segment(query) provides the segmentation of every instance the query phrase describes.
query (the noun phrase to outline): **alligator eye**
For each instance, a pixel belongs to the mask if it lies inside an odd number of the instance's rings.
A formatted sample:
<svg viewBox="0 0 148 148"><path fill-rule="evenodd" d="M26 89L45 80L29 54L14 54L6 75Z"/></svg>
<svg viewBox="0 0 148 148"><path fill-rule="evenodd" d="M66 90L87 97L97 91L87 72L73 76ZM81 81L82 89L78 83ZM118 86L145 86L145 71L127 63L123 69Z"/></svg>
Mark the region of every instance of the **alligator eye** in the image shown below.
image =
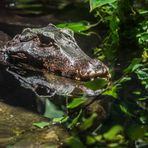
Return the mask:
<svg viewBox="0 0 148 148"><path fill-rule="evenodd" d="M22 33L21 34L21 35L15 37L18 37L21 42L26 42L30 40L31 40L36 37L36 33L35 35L32 31L31 33L31 29L29 28L25 28L27 29L24 29Z"/></svg>
<svg viewBox="0 0 148 148"><path fill-rule="evenodd" d="M49 37L47 37L43 35L38 34L39 39L42 44L44 44L48 45L52 42L54 42L54 40Z"/></svg>

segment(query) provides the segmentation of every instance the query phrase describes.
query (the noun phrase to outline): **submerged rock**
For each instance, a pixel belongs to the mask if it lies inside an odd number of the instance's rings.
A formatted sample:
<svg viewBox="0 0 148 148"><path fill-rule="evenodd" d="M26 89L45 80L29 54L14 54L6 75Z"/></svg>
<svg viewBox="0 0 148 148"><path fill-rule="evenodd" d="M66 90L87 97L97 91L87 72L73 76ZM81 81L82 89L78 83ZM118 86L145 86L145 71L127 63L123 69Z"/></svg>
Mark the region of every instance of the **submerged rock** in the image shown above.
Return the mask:
<svg viewBox="0 0 148 148"><path fill-rule="evenodd" d="M56 146L60 146L63 142L68 136L68 132L62 127L57 125L53 125L49 124L46 128L40 129L34 126L33 127L33 123L40 122L48 122L50 121L46 118L41 117L41 116L21 108L9 106L4 103L0 102L0 112L1 116L0 121L0 147L13 146L14 148L17 147L17 148L22 147L32 148L49 146L53 145Z"/></svg>

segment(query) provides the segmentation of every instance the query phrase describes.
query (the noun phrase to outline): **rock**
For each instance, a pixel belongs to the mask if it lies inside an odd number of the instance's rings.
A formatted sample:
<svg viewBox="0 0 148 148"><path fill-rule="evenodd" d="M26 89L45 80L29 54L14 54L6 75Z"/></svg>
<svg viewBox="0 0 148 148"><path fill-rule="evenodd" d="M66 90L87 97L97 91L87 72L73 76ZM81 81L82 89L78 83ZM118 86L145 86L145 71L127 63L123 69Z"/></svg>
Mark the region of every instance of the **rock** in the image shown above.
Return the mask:
<svg viewBox="0 0 148 148"><path fill-rule="evenodd" d="M66 130L60 126L58 125L51 125L51 124L47 127L42 129L36 128L38 127L33 126L33 123L40 122L49 122L49 120L48 119L34 113L18 107L13 107L4 103L0 102L0 112L1 116L0 121L0 147L12 146L15 148L25 147L30 148L42 147L54 145L55 146L60 146L63 142L68 136L68 134Z"/></svg>

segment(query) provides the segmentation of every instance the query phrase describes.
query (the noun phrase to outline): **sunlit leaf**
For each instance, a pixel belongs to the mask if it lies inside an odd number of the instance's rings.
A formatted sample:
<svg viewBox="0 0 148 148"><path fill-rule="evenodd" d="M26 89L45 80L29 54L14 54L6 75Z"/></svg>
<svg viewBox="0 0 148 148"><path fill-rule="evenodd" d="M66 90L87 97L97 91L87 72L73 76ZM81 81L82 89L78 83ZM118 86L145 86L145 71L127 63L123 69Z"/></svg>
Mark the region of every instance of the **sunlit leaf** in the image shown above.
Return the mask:
<svg viewBox="0 0 148 148"><path fill-rule="evenodd" d="M46 102L44 103L46 103L45 107L45 111L44 116L51 119L55 118L59 118L64 116L64 112L60 110L58 110L56 106L50 101L47 99L46 98Z"/></svg>
<svg viewBox="0 0 148 148"><path fill-rule="evenodd" d="M62 123L67 122L68 118L68 116L64 117L54 118L52 121L56 123Z"/></svg>
<svg viewBox="0 0 148 148"><path fill-rule="evenodd" d="M95 135L95 139L98 141L101 141L103 137L103 135L98 135L96 137Z"/></svg>
<svg viewBox="0 0 148 148"><path fill-rule="evenodd" d="M140 95L142 93L139 91L133 91L132 93L136 95Z"/></svg>
<svg viewBox="0 0 148 148"><path fill-rule="evenodd" d="M148 137L148 132L146 132L145 135L146 136Z"/></svg>
<svg viewBox="0 0 148 148"><path fill-rule="evenodd" d="M120 83L124 83L132 79L130 78L132 77L125 76L127 77L123 77L119 82Z"/></svg>
<svg viewBox="0 0 148 148"><path fill-rule="evenodd" d="M117 134L119 134L123 131L123 127L119 125L114 125L116 126L113 126L110 130L103 134L104 138L109 140L116 139Z"/></svg>
<svg viewBox="0 0 148 148"><path fill-rule="evenodd" d="M144 50L142 54L142 61L144 62L148 62L148 51Z"/></svg>
<svg viewBox="0 0 148 148"><path fill-rule="evenodd" d="M90 4L90 11L94 10L95 8L100 7L104 5L113 3L117 1L118 0L89 0Z"/></svg>
<svg viewBox="0 0 148 148"><path fill-rule="evenodd" d="M87 143L88 145L92 144L96 142L96 139L93 137L88 135L86 138Z"/></svg>
<svg viewBox="0 0 148 148"><path fill-rule="evenodd" d="M145 89L148 90L148 79L144 81L141 81L141 84L144 85L145 85Z"/></svg>
<svg viewBox="0 0 148 148"><path fill-rule="evenodd" d="M140 68L135 71L135 72L137 75L139 80L140 79L141 80L141 84L145 86L145 90L146 89L148 88L148 68Z"/></svg>
<svg viewBox="0 0 148 148"><path fill-rule="evenodd" d="M110 143L109 142L108 147L112 148L116 148L120 147L120 144L118 143Z"/></svg>
<svg viewBox="0 0 148 148"><path fill-rule="evenodd" d="M79 138L75 137L70 137L66 139L66 144L71 148L85 148L85 147L82 142L81 142Z"/></svg>
<svg viewBox="0 0 148 148"><path fill-rule="evenodd" d="M92 81L85 82L85 84L84 84L86 87L91 89L95 91L96 90L103 89L103 87L105 87L108 83L108 81L104 79L99 78L101 79L96 79Z"/></svg>
<svg viewBox="0 0 148 148"><path fill-rule="evenodd" d="M148 96L146 96L142 98L138 98L139 101L144 101L148 100Z"/></svg>
<svg viewBox="0 0 148 148"><path fill-rule="evenodd" d="M49 125L49 122L35 122L37 123L33 123L33 125L39 128L43 128Z"/></svg>
<svg viewBox="0 0 148 148"><path fill-rule="evenodd" d="M73 102L70 102L67 106L68 109L72 109L77 107L84 103L84 101L85 103L87 99L83 97L79 97L81 98L75 98L71 101Z"/></svg>
<svg viewBox="0 0 148 148"><path fill-rule="evenodd" d="M92 125L93 127L93 124L97 116L97 115L98 114L94 113L91 115L92 116L84 120L84 122L80 125L80 129L83 130L85 130L91 127Z"/></svg>
<svg viewBox="0 0 148 148"><path fill-rule="evenodd" d="M138 77L140 80L144 80L148 79L148 69L140 69L142 70L138 69L136 72L138 76Z"/></svg>
<svg viewBox="0 0 148 148"><path fill-rule="evenodd" d="M148 10L140 9L139 12L141 14L148 14Z"/></svg>
<svg viewBox="0 0 148 148"><path fill-rule="evenodd" d="M117 87L115 86L114 85L111 89L107 90L102 94L105 95L106 95L114 97L116 100L118 98Z"/></svg>
<svg viewBox="0 0 148 148"><path fill-rule="evenodd" d="M85 31L86 31L92 27L93 26L88 23L90 22L85 21L82 21L78 22L72 22L68 23L58 24L57 27L64 28L68 28L74 31L74 32L78 32L79 33Z"/></svg>

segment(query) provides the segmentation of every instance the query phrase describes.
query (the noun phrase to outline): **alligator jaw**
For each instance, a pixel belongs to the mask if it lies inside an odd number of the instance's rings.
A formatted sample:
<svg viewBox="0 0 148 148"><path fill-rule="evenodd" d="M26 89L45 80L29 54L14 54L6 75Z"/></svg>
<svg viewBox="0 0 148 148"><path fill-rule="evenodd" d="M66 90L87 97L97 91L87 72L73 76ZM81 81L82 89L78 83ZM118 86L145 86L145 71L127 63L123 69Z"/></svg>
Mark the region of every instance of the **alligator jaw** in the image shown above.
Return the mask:
<svg viewBox="0 0 148 148"><path fill-rule="evenodd" d="M100 61L95 59L91 59L91 60L86 62L85 60L85 64L82 62L83 63L81 66L81 64L79 66L75 66L80 68L82 69L78 69L77 68L76 73L75 79L78 80L83 80L81 81L89 80L93 80L97 78L103 78L109 80L111 77L111 75L110 75L108 67ZM81 63L81 60L80 62L78 63Z"/></svg>

